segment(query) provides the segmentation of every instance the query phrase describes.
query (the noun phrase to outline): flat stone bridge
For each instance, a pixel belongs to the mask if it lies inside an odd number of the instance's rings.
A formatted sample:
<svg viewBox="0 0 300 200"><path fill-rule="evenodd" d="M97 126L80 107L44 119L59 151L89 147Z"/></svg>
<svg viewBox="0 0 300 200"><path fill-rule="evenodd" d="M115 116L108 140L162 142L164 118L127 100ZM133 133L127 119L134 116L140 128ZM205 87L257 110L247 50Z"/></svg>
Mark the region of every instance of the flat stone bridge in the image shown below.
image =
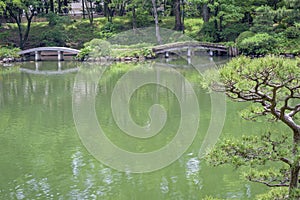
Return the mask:
<svg viewBox="0 0 300 200"><path fill-rule="evenodd" d="M196 42L193 41L189 42L181 42L159 45L152 48L152 50L156 55L161 54L165 54L165 57L169 57L169 53L183 50L187 50L187 57L191 57L192 55L192 50L203 49L208 50L210 56L214 56L214 52L223 52L227 53L228 56L237 56L238 52L237 48L233 47L228 47L224 45L212 43L200 42Z"/></svg>
<svg viewBox="0 0 300 200"><path fill-rule="evenodd" d="M42 52L57 52L57 60L59 61L63 61L64 59L64 53L66 53L68 55L79 55L77 54L81 51L80 50L64 47L37 47L39 48L34 48L21 51L18 54L22 56L29 55L33 53L34 53L35 57L35 61L41 61L42 59Z"/></svg>

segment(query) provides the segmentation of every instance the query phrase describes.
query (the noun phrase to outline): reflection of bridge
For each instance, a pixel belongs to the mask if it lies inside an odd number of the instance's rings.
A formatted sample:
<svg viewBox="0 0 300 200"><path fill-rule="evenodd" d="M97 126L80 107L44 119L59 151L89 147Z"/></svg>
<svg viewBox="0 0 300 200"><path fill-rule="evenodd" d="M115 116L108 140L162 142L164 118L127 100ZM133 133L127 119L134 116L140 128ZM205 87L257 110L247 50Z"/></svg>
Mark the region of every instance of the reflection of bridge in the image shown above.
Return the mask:
<svg viewBox="0 0 300 200"><path fill-rule="evenodd" d="M198 67L205 68L209 68L213 66L215 67L216 66L224 64L228 61L227 60L223 60L221 61L215 62L212 60L210 60L212 61L204 64L194 63L194 65L188 57L187 61L187 64L184 65L180 64L173 64L166 62L168 63L155 63L156 66L163 67L180 68L188 68L192 66L195 67L200 68ZM195 65L197 66L194 66Z"/></svg>
<svg viewBox="0 0 300 200"><path fill-rule="evenodd" d="M33 53L35 54L35 61L41 61L42 59L42 52L57 52L58 60L58 61L62 61L64 60L63 55L64 57L64 53L66 53L69 55L76 55L80 52L79 50L65 47L37 47L39 48L34 48L21 51L17 54L22 55L27 55Z"/></svg>
<svg viewBox="0 0 300 200"><path fill-rule="evenodd" d="M35 69L21 68L20 69L21 72L24 72L29 74L46 75L59 75L71 73L77 72L79 69L78 67L67 69L62 69L62 65L61 62L58 62L57 70L39 70L40 66L40 64L41 63L37 62L35 64Z"/></svg>
<svg viewBox="0 0 300 200"><path fill-rule="evenodd" d="M152 48L153 51L156 55L161 54L165 54L166 57L169 57L169 52L174 52L183 50L187 50L187 57L191 57L192 55L192 50L196 49L204 49L209 51L209 56L213 56L215 51L218 52L224 52L228 54L230 56L235 56L239 53L235 47L226 47L228 46L213 43L195 42L176 42L178 43L173 43L156 46Z"/></svg>

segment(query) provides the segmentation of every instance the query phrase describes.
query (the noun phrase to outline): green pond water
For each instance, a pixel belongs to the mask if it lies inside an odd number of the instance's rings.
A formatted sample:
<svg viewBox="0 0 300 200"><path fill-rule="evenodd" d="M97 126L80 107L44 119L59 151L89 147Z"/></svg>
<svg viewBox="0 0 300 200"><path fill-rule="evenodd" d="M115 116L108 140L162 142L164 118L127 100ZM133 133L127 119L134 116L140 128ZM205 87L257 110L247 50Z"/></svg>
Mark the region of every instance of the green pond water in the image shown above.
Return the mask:
<svg viewBox="0 0 300 200"><path fill-rule="evenodd" d="M108 67L97 64L90 64L62 62L59 67L57 62L26 63L21 65L23 72L0 75L0 199L111 199L115 200L138 199L201 199L207 196L232 199L254 199L256 195L267 191L266 187L244 181L241 177L241 172L228 166L218 167L212 167L207 165L204 160L198 158L198 153L208 128L211 117L211 98L209 93L200 87L201 76L197 70L187 65L185 61L171 62L172 66L165 63L159 65L154 62L144 64L114 64ZM161 169L146 173L132 173L130 169L120 171L96 159L88 150L82 141L74 120L74 104L94 92L95 96L95 108L97 119L108 139L118 147L127 151L138 153L152 152L165 146L174 138L181 121L180 101L172 91L168 89L168 84L180 89L180 99L192 93L182 77L173 77L174 70L183 75L191 86L198 100L200 117L198 122L194 120L195 116L185 119L191 123L198 123L197 133L192 143L175 162ZM134 137L124 133L116 123L111 106L113 92L119 79L134 68L134 76L121 84L122 88L115 97L120 99L128 93L128 88L138 80L147 77L149 73L156 76L157 80L166 85L152 83L144 85L133 92L127 107L132 118L138 126L145 127L151 122L148 112L153 104L159 104L165 108L166 122L158 134L148 138ZM227 101L225 124L220 137L240 137L242 133L253 134L261 132L273 124L248 122L241 119L239 113L246 105ZM67 73L70 68L80 67L82 76L87 79L79 83L79 87L74 90L77 72ZM202 58L203 61L198 60L204 71L211 66L209 58ZM97 85L90 81L102 72ZM126 157L120 158L112 152L111 157L116 160L121 159L126 160ZM159 157L152 162L161 163L163 158ZM51 74L50 71L55 71L59 68L58 74ZM90 127L88 119L84 125ZM158 119L162 116L153 116ZM110 157L109 152L104 152ZM115 114L118 115L118 109Z"/></svg>

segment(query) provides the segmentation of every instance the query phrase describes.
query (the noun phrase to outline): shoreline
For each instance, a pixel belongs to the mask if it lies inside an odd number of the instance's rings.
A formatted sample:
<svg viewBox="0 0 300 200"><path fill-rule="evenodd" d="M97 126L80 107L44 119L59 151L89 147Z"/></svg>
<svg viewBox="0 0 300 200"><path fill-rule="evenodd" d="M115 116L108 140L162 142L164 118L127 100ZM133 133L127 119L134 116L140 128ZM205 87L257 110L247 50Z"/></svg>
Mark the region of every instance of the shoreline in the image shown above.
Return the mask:
<svg viewBox="0 0 300 200"><path fill-rule="evenodd" d="M87 58L82 60L78 59L68 60L64 60L67 61L88 62L89 63L96 62L94 63L101 62L143 62L147 60L152 60L158 57L159 56L146 56L132 57L128 56L126 57L95 57L97 58L89 57ZM25 62L37 62L33 60L27 60L23 58L6 57L1 59L0 60L0 65L7 65L11 66L9 64ZM281 53L275 56L289 58L294 59L298 57L300 57L300 55L291 53ZM267 55L250 55L247 57L254 58L258 58L266 56ZM41 60L44 61L56 61L54 60Z"/></svg>

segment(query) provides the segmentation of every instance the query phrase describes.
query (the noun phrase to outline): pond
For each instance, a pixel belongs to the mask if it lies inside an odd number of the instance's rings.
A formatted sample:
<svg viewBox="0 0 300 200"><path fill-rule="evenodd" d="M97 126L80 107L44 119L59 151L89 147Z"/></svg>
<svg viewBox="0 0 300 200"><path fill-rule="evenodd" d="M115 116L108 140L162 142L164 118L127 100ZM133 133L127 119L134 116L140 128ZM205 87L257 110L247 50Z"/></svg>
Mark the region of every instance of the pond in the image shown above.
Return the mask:
<svg viewBox="0 0 300 200"><path fill-rule="evenodd" d="M98 64L88 64L68 62L62 62L59 67L57 62L25 63L21 65L23 72L0 75L0 199L137 199L199 199L209 196L232 199L254 199L255 195L265 192L267 188L244 181L241 177L241 172L228 166L222 167L212 167L207 165L204 160L199 158L198 154L210 124L212 99L208 91L202 89L200 84L201 76L199 71L182 61L172 61L168 63L162 60L141 64L128 64L122 63L105 66ZM165 164L162 157L153 158L151 162L165 165L152 170L145 165L135 171L130 168L116 169L113 163L109 163L109 159L126 162L127 157L118 157L115 152L110 152L105 149L101 152L110 158L103 162L95 158L93 153L85 142L84 134L78 132L86 130L90 127L89 118L83 119L90 113L83 110L82 116L75 107L80 104L82 99L88 100L90 94L94 99L95 116L107 138L120 148L137 154L151 152L164 147L171 142L183 122L190 127L185 127L188 131L196 127L195 135L189 146L183 150L175 161ZM272 125L248 122L241 119L239 113L246 105L227 101L225 122L220 138L227 137L240 137L242 133L255 134ZM159 133L144 138L125 134L120 125L125 126L130 122L128 115L142 129L151 128L151 123L165 121L164 126L158 130L154 129ZM195 95L199 109L199 121L197 116L186 114L184 120L180 119L185 112L181 108L182 99L191 95ZM200 57L195 61L202 67L200 71L204 71L210 67L209 63L220 62L207 57ZM164 112L157 116L148 113L153 104L159 104L164 108ZM132 90L132 94L128 96L132 88L138 82L152 76L154 81ZM135 72L128 75L128 80L119 81L129 72ZM80 129L78 120L82 120L84 128ZM128 98L126 104L122 104L122 98ZM80 68L79 72L67 70ZM60 71L51 75L48 71ZM115 91L118 84L119 90ZM38 71L43 73L33 73ZM174 148L174 153L178 153Z"/></svg>

